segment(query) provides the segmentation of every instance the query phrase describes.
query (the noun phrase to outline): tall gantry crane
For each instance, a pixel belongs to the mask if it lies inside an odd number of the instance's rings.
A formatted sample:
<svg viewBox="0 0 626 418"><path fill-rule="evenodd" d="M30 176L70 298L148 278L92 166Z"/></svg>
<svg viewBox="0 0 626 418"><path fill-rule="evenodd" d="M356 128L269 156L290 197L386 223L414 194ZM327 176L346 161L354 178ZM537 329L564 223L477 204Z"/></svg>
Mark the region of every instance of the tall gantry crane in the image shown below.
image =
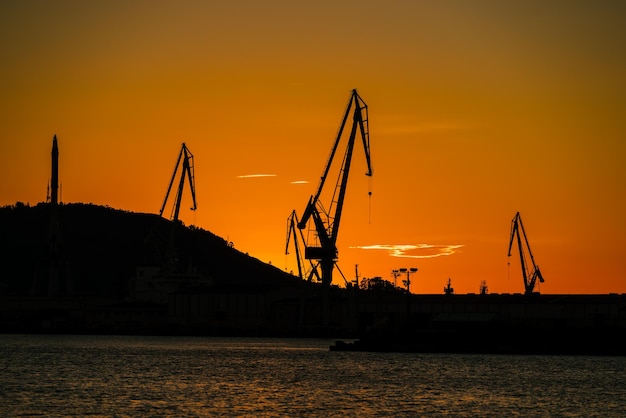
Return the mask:
<svg viewBox="0 0 626 418"><path fill-rule="evenodd" d="M511 252L514 240L516 240L518 245L521 267L525 290L525 294L529 295L533 294L537 278L540 282L544 282L544 278L543 278L539 268L535 263L523 225L520 213L517 212L512 221L508 257L511 257ZM526 251L528 252L529 260L526 256Z"/></svg>
<svg viewBox="0 0 626 418"><path fill-rule="evenodd" d="M197 207L195 188L194 165L193 156L187 147L183 142L164 200L158 215L163 216L173 185L180 167L182 168L170 219L172 223L170 230L169 240L165 256L165 268L171 271L175 268L176 261L175 250L174 251L176 230L181 222L179 218L180 209L186 178L188 181L191 193L193 205L190 210L195 211Z"/></svg>
<svg viewBox="0 0 626 418"><path fill-rule="evenodd" d="M353 151L357 133L360 133L364 149L367 166L366 176L372 176L368 119L368 107L354 88L352 93L329 158L320 181L316 194L310 197L302 217L297 224L299 229L305 229L312 217L316 240L315 245L305 245L305 258L309 260L318 260L321 271L321 282L329 287L332 282L332 273L338 257L338 251L336 245ZM330 170L351 110L353 112L352 125L342 164L340 168L337 182L332 197L328 211L324 207L319 200Z"/></svg>

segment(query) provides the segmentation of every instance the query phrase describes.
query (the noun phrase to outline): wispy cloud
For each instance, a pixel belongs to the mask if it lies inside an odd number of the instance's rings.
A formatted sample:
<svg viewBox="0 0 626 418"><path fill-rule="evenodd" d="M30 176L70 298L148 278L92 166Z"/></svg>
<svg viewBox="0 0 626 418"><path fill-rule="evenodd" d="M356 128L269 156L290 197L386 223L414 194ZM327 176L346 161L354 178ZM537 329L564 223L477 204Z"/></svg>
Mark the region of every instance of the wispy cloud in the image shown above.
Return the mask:
<svg viewBox="0 0 626 418"><path fill-rule="evenodd" d="M405 258L414 258L419 259L434 258L444 256L449 256L459 252L464 245L460 244L449 244L445 245L431 244L375 244L377 245L359 246L353 246L349 248L369 250L383 250L388 251L390 256Z"/></svg>
<svg viewBox="0 0 626 418"><path fill-rule="evenodd" d="M240 175L236 177L239 178L252 178L269 177L274 177L277 175L275 174L249 174L247 175Z"/></svg>
<svg viewBox="0 0 626 418"><path fill-rule="evenodd" d="M309 182L310 181L302 180L299 180L290 182L292 184L308 184Z"/></svg>

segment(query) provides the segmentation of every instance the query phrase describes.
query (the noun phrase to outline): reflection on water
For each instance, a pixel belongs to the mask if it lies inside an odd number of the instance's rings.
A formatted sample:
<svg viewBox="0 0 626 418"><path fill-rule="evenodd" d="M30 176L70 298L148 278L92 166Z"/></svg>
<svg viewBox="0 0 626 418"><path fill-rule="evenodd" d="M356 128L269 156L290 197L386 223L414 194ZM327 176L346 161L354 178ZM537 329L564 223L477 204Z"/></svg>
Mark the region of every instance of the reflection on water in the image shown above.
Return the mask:
<svg viewBox="0 0 626 418"><path fill-rule="evenodd" d="M0 335L0 359L2 378L0 416L173 416L419 416L435 415L472 416L623 416L626 409L626 388L623 384L626 361L623 357L522 356L331 352L328 348L334 341L307 339L264 339L86 336L48 336Z"/></svg>

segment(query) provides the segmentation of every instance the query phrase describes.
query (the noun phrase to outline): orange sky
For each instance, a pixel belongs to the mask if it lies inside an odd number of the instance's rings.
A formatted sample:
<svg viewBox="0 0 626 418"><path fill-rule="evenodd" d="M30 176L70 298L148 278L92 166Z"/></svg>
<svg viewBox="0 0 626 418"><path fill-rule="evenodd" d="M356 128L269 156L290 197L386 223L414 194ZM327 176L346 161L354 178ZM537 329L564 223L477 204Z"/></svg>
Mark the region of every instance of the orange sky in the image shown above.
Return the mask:
<svg viewBox="0 0 626 418"><path fill-rule="evenodd" d="M492 293L521 293L523 285L517 257L507 258L511 219L520 211L533 253L546 280L539 289L543 293L626 293L626 189L626 53L626 3L614 1L311 1L110 1L0 1L0 205L45 201L52 135L59 136L62 201L96 203L130 211L158 213L182 142L194 153L198 210L192 213L184 202L181 218L232 241L237 249L289 271L296 269L295 255L285 255L286 221L293 208L301 215L309 196L315 192L352 89L356 88L369 107L373 179L369 184L361 144L357 144L338 241L340 269L353 280L356 263L361 277L379 276L392 281L391 269L417 266L411 290L418 293L441 293L449 277L457 293L477 292L483 279ZM387 248L398 245L414 246L399 257ZM336 273L333 283L344 284Z"/></svg>

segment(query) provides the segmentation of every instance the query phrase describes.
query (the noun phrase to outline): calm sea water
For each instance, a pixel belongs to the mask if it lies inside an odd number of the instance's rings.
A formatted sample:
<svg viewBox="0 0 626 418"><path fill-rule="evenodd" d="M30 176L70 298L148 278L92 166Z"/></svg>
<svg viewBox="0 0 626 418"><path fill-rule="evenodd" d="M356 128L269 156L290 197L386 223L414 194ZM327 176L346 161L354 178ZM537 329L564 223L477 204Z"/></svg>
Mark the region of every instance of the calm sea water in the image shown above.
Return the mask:
<svg viewBox="0 0 626 418"><path fill-rule="evenodd" d="M308 339L264 339L83 336L0 335L0 417L32 416L125 417L281 416L404 416L411 417L432 416L487 417L491 416L626 417L626 357L522 356L330 352L328 348L333 341Z"/></svg>

